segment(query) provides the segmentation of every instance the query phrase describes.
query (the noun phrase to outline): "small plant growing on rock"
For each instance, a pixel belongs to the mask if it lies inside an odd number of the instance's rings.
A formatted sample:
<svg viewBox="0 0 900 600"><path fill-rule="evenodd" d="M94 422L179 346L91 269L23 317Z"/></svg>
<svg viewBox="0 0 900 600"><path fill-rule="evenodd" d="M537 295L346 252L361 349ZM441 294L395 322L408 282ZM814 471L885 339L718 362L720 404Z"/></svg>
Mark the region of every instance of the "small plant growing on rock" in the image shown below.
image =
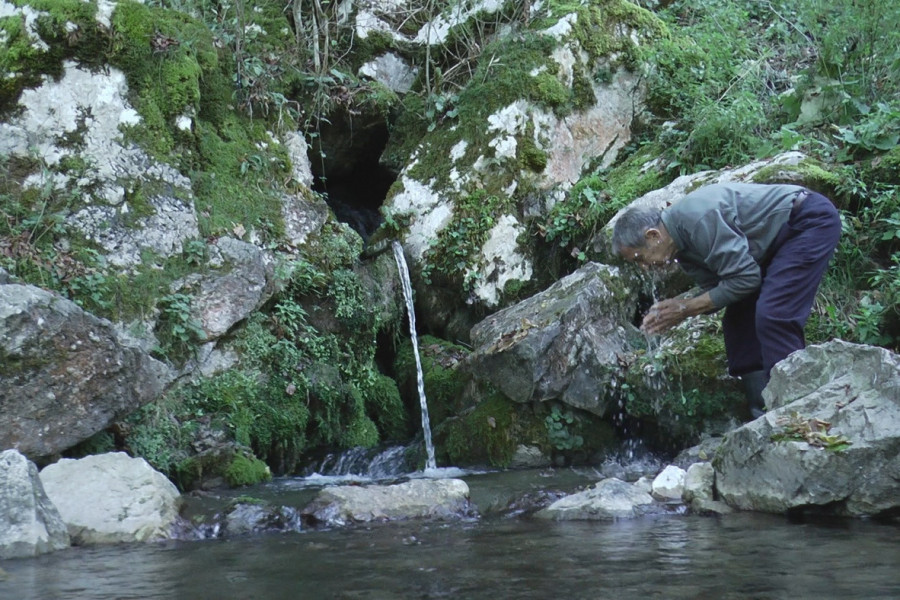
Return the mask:
<svg viewBox="0 0 900 600"><path fill-rule="evenodd" d="M784 429L780 432L772 435L770 439L774 442L785 441L800 441L805 442L812 446L823 448L830 451L836 452L844 450L853 443L842 435L831 435L827 434L833 424L816 418L807 418L794 411L789 415L777 418L776 424Z"/></svg>
<svg viewBox="0 0 900 600"><path fill-rule="evenodd" d="M553 406L550 413L545 419L545 424L547 428L547 434L549 442L558 450L575 450L582 447L584 443L583 437L574 433L572 429L577 426L577 417L573 414L571 410L564 410L557 406Z"/></svg>

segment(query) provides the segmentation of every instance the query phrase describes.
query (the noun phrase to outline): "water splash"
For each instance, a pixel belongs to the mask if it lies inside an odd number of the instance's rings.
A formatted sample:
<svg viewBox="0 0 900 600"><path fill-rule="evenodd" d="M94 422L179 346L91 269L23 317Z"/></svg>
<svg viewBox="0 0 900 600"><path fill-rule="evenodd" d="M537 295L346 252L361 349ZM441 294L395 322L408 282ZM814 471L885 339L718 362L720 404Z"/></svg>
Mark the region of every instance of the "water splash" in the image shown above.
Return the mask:
<svg viewBox="0 0 900 600"><path fill-rule="evenodd" d="M417 371L417 386L421 406L422 426L427 457L426 462L426 471L436 469L435 451L433 445L427 404L425 395L423 374L418 346L412 290L409 273L402 246L398 241L393 241L392 246L400 275L409 320L410 332Z"/></svg>

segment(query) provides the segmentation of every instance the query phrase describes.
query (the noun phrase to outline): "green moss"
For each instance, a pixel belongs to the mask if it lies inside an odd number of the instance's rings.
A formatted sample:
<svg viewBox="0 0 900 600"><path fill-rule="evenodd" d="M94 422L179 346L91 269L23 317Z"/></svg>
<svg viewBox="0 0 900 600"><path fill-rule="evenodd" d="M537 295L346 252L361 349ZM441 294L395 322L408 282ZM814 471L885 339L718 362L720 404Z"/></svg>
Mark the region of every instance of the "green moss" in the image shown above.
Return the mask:
<svg viewBox="0 0 900 600"><path fill-rule="evenodd" d="M795 165L773 164L759 170L753 177L752 181L759 183L798 183L826 194L838 188L842 183L841 175L837 172L827 169L816 160L807 158Z"/></svg>
<svg viewBox="0 0 900 600"><path fill-rule="evenodd" d="M675 329L665 346L655 351L642 354L629 367L624 388L626 398L625 409L630 415L656 422L667 434L670 440L689 437L702 431L706 423L730 416L741 404L735 382L726 380L727 366L720 320L711 316L691 328L683 327ZM659 378L665 378L665 383L659 386Z"/></svg>
<svg viewBox="0 0 900 600"><path fill-rule="evenodd" d="M436 426L449 417L456 414L465 407L464 391L470 378L458 368L460 360L469 352L463 347L427 334L419 339L420 359L423 371L424 388L432 426ZM419 407L416 365L411 342L405 341L398 351L394 364L398 385L410 404Z"/></svg>
<svg viewBox="0 0 900 600"><path fill-rule="evenodd" d="M526 137L519 141L517 148L519 160L523 167L537 173L543 172L547 165L548 161L548 157L547 153L536 145L531 138Z"/></svg>
<svg viewBox="0 0 900 600"><path fill-rule="evenodd" d="M271 472L268 466L262 461L254 457L241 454L236 454L224 473L227 482L233 487L253 485L267 481L271 479Z"/></svg>
<svg viewBox="0 0 900 600"><path fill-rule="evenodd" d="M369 388L362 390L365 398L366 412L376 424L381 439L398 441L406 439L411 433L410 422L397 385L394 380L384 375L378 374Z"/></svg>
<svg viewBox="0 0 900 600"><path fill-rule="evenodd" d="M493 394L465 415L447 422L441 436L444 441L436 450L444 456L448 464L456 466L466 466L480 464L488 464L498 467L508 466L517 446L517 441L512 429L517 420L516 406L499 394Z"/></svg>
<svg viewBox="0 0 900 600"><path fill-rule="evenodd" d="M103 47L108 44L108 37L101 29L95 18L96 5L76 0L35 0L27 2L13 2L18 6L28 6L39 13L33 24L33 28L47 47L40 47L30 36L24 18L17 15L0 18L0 35L5 40L0 46L0 72L5 75L0 82L0 110L6 110L13 107L23 89L40 85L43 75L58 76L62 74L62 61L73 56L92 63L103 55Z"/></svg>
<svg viewBox="0 0 900 600"><path fill-rule="evenodd" d="M534 100L541 105L551 110L564 110L563 107L569 102L571 95L571 91L553 74L544 71L533 77L533 86Z"/></svg>
<svg viewBox="0 0 900 600"><path fill-rule="evenodd" d="M457 199L454 209L452 220L438 233L437 238L425 253L425 265L422 271L422 276L426 282L431 282L432 277L439 277L454 281L461 281L463 289L468 290L475 282L471 278L479 253L498 217L506 211L510 201L507 197L489 194L483 190L477 190L471 194ZM472 273L465 273L472 268Z"/></svg>
<svg viewBox="0 0 900 600"><path fill-rule="evenodd" d="M900 185L900 146L898 146L888 152L872 160L866 170L866 179L873 181L896 185Z"/></svg>
<svg viewBox="0 0 900 600"><path fill-rule="evenodd" d="M367 415L360 413L346 427L341 438L341 446L345 448L362 447L371 448L378 444L379 440L378 430L376 425Z"/></svg>
<svg viewBox="0 0 900 600"><path fill-rule="evenodd" d="M575 70L572 86L573 100L574 107L578 110L586 110L594 106L597 102L597 98L590 80L582 67ZM598 83L610 83L602 77L594 76ZM597 73L610 73L610 70L603 70Z"/></svg>

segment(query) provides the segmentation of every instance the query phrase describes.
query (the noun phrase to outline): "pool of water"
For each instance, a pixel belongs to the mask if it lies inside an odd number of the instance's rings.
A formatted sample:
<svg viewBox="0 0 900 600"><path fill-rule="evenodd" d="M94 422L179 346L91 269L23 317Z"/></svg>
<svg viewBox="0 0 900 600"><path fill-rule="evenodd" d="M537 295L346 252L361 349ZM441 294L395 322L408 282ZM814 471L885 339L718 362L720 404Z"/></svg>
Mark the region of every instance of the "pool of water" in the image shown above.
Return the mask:
<svg viewBox="0 0 900 600"><path fill-rule="evenodd" d="M900 547L897 526L866 521L841 520L794 522L784 517L745 513L711 518L671 514L614 522L548 522L488 509L481 518L443 523L390 523L336 530L273 534L247 538L75 548L35 558L4 561L0 597L5 600L258 599L343 598L363 599L411 598L540 599L554 598L631 599L900 599ZM474 500L507 506L513 486L547 489L537 472L514 477L485 475L467 477ZM271 496L287 501L309 495L305 486L282 481L265 488ZM550 478L550 487L579 486L590 477L589 472Z"/></svg>

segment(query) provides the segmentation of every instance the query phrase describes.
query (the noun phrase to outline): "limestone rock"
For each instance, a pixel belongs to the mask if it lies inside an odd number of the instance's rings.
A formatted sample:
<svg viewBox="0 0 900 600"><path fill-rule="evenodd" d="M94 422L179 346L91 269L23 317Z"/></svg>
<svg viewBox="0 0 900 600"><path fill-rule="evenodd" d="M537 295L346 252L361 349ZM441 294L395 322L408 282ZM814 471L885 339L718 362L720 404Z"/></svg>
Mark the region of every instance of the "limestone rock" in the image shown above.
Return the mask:
<svg viewBox="0 0 900 600"><path fill-rule="evenodd" d="M568 14L544 3L533 3L526 9L540 28L525 25L520 35L513 29L498 32L494 40L503 42L490 62L480 63L478 72L461 92L443 101L431 127L417 144L395 149L390 141L381 161L401 173L384 203L384 210L405 217L403 245L415 274L434 260L429 254L443 234L454 237L447 229L461 217L488 224L488 231L476 238L456 271L468 286L466 299L473 306L492 309L506 305L505 290L528 283L543 284L541 270L534 265L543 250L529 232L535 224L547 223L553 209L589 168L610 166L631 138L632 121L642 106L645 92L640 73L622 57L660 33L662 25L649 13L638 19L635 12L594 12L574 6ZM447 4L447 9L417 34L415 42L432 44L446 36L450 25L499 8L504 4L496 0ZM503 65L503 51L515 52L526 39L547 42L522 65L492 72L490 64ZM474 190L488 190L491 197L504 199L483 218L463 208ZM389 20L379 15L379 9L360 9L356 21L360 38L373 31L385 31ZM609 38L608 54L598 55L599 44L587 44L579 32L592 31ZM450 327L446 317L428 312L423 317L435 331ZM424 304L432 304L425 296L439 293L439 286L416 286ZM503 92L480 93L480 85L497 78ZM462 113L469 115L464 127L458 127L454 119ZM537 94L519 93L534 87L543 90ZM535 98L545 92L553 98ZM393 31L394 40L405 36Z"/></svg>
<svg viewBox="0 0 900 600"><path fill-rule="evenodd" d="M614 478L608 478L599 482L587 490L561 498L546 508L536 513L536 517L557 520L608 520L633 518L646 513L654 503L653 498L633 485Z"/></svg>
<svg viewBox="0 0 900 600"><path fill-rule="evenodd" d="M317 522L338 526L361 522L415 519L435 519L459 517L467 513L469 489L464 481L456 479L433 480L427 479L418 479L392 485L338 486L323 489L301 513Z"/></svg>
<svg viewBox="0 0 900 600"><path fill-rule="evenodd" d="M418 73L418 69L411 66L395 53L389 52L377 57L361 66L358 71L358 75L369 77L383 84L393 91L401 94L409 91L413 84Z"/></svg>
<svg viewBox="0 0 900 600"><path fill-rule="evenodd" d="M900 356L882 348L853 344L837 340L793 353L774 368L767 393L772 411L727 435L713 462L716 472L716 487L722 499L735 508L777 513L810 507L850 516L876 515L897 509L900 504L900 364Z"/></svg>
<svg viewBox="0 0 900 600"><path fill-rule="evenodd" d="M709 500L713 500L714 494L715 472L710 462L693 463L686 471L684 481L684 487L682 497L685 502L689 503L696 499Z"/></svg>
<svg viewBox="0 0 900 600"><path fill-rule="evenodd" d="M36 466L15 450L6 450L0 454L0 559L33 556L69 547L69 535L57 509L49 499L41 483Z"/></svg>
<svg viewBox="0 0 900 600"><path fill-rule="evenodd" d="M274 291L272 266L268 262L264 253L258 246L223 236L211 248L211 253L219 271L203 277L196 282L189 280L181 284L195 291L192 308L208 339L213 339L223 336L237 323L245 319L256 309L269 299Z"/></svg>
<svg viewBox="0 0 900 600"><path fill-rule="evenodd" d="M48 456L69 448L158 397L169 374L167 367L121 337L110 322L90 315L73 303L57 295L33 286L8 284L0 286L0 404L0 447L15 448L32 459Z"/></svg>
<svg viewBox="0 0 900 600"><path fill-rule="evenodd" d="M686 472L682 469L673 465L669 465L660 473L654 479L651 486L651 494L657 499L665 501L672 500L681 500L684 489Z"/></svg>
<svg viewBox="0 0 900 600"><path fill-rule="evenodd" d="M63 459L44 468L39 475L50 500L56 505L74 543L80 545L161 540L170 538L178 516L181 500L178 490L165 476L154 470L144 459L132 458L123 453L109 453L76 460Z"/></svg>
<svg viewBox="0 0 900 600"><path fill-rule="evenodd" d="M601 416L609 410L614 395L618 373L617 355L627 346L626 329L630 327L628 309L636 300L635 294L615 267L589 263L571 275L562 279L545 291L492 315L474 327L471 334L475 352L467 358L468 366L476 376L489 382L515 402L558 400Z"/></svg>

